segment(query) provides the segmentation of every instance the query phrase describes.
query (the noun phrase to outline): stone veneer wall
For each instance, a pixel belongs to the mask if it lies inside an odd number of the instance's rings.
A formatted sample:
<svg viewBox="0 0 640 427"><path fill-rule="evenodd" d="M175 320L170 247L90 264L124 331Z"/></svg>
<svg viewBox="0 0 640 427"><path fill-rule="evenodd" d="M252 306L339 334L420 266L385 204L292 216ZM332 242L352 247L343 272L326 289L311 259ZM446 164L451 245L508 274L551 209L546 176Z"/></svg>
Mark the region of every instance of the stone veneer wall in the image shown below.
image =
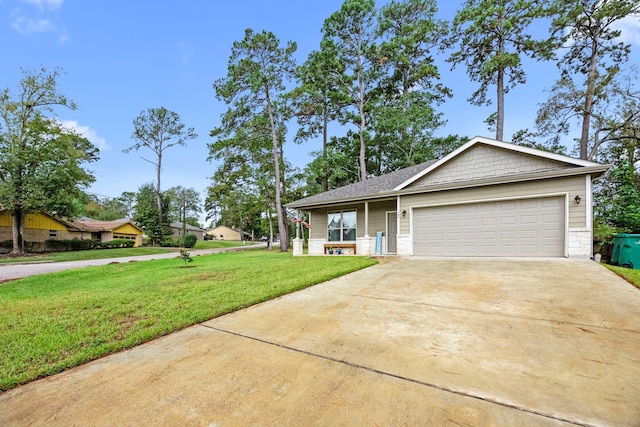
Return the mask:
<svg viewBox="0 0 640 427"><path fill-rule="evenodd" d="M568 258L589 258L592 256L593 246L593 239L592 230L586 229L569 229L568 236L567 246Z"/></svg>

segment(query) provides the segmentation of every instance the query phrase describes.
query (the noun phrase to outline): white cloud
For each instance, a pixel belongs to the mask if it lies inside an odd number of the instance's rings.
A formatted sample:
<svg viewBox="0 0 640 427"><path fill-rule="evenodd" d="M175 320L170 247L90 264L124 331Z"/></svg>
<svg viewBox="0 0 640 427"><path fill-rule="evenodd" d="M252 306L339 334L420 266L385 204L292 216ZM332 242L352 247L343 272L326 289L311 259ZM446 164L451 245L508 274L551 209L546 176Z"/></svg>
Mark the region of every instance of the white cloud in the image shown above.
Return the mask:
<svg viewBox="0 0 640 427"><path fill-rule="evenodd" d="M107 143L105 138L98 135L96 131L87 126L81 126L78 122L71 120L67 120L59 122L64 128L75 132L83 137L88 139L91 143L97 147L102 151L109 151L111 148Z"/></svg>
<svg viewBox="0 0 640 427"><path fill-rule="evenodd" d="M60 32L58 39L59 44L63 44L69 40L68 32L66 28L64 27L63 27Z"/></svg>
<svg viewBox="0 0 640 427"><path fill-rule="evenodd" d="M51 10L55 10L61 7L64 0L20 0L24 3L31 4L37 6L40 11L42 11L46 9Z"/></svg>
<svg viewBox="0 0 640 427"><path fill-rule="evenodd" d="M55 27L49 20L45 19L31 19L20 16L15 19L12 25L15 30L22 34L28 35L36 33L40 33L50 31L55 31Z"/></svg>
<svg viewBox="0 0 640 427"><path fill-rule="evenodd" d="M624 42L634 45L640 45L640 19L636 16L628 16L623 19L618 21L614 24L614 28L621 31L620 39Z"/></svg>
<svg viewBox="0 0 640 427"><path fill-rule="evenodd" d="M191 65L194 54L194 49L191 45L184 43L177 43L177 48L179 52L181 64L186 67Z"/></svg>

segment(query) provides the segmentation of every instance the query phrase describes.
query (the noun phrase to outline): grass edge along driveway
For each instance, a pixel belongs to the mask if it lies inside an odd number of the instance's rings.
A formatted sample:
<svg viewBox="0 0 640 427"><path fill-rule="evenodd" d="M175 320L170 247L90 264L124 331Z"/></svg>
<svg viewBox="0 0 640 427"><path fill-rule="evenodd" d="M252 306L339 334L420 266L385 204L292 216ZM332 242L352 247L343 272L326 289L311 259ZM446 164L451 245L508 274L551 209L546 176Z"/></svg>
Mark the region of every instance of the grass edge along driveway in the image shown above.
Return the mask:
<svg viewBox="0 0 640 427"><path fill-rule="evenodd" d="M259 251L235 252L198 257L184 269L182 260L171 259L111 265L59 272L17 280L0 285L0 392L17 386L140 344L195 324L376 264L374 259L347 256L321 257L293 257L287 253Z"/></svg>

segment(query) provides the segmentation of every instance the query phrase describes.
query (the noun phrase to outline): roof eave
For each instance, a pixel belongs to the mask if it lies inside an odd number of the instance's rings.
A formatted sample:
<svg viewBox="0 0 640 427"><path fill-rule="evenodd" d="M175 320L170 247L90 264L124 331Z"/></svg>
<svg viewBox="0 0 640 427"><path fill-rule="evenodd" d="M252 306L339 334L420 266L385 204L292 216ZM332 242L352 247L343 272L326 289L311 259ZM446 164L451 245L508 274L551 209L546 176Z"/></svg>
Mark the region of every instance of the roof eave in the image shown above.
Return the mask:
<svg viewBox="0 0 640 427"><path fill-rule="evenodd" d="M286 205L286 207L298 209L308 209L341 204L356 203L369 200L390 198L402 195L440 191L483 186L506 184L518 182L583 175L592 175L594 179L605 173L612 165L597 165L574 168L556 169L550 171L540 172L529 174L522 174L483 179L484 180L462 181L436 185L416 187L412 187L399 190L391 190L357 198L342 198L305 204L297 204L294 202Z"/></svg>

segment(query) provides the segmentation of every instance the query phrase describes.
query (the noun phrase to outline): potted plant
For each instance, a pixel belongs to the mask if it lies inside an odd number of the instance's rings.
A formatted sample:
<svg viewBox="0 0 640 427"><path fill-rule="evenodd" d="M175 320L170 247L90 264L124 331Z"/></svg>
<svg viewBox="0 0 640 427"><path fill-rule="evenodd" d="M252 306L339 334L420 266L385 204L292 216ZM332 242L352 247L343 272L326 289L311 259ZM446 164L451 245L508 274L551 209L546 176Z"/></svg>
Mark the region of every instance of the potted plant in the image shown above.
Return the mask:
<svg viewBox="0 0 640 427"><path fill-rule="evenodd" d="M327 253L330 255L334 254L332 253L334 252L332 247L328 247L327 249Z"/></svg>
<svg viewBox="0 0 640 427"><path fill-rule="evenodd" d="M342 253L342 249L341 248L337 248L336 250L336 254L339 255L343 254Z"/></svg>

